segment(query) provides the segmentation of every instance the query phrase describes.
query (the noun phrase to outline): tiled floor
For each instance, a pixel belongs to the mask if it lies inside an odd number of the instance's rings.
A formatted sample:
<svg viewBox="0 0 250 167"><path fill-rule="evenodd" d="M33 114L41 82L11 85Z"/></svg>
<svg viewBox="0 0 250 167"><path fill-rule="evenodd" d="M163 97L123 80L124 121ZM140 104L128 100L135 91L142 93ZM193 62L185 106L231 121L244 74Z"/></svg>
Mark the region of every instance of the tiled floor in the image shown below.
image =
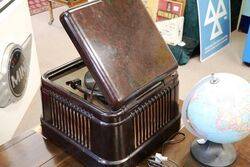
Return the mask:
<svg viewBox="0 0 250 167"><path fill-rule="evenodd" d="M48 0L28 0L28 2L30 10L31 15L32 15L46 11L48 8ZM57 7L62 6L62 4L54 3L53 2L53 7Z"/></svg>
<svg viewBox="0 0 250 167"><path fill-rule="evenodd" d="M203 77L214 72L228 72L236 74L250 81L250 68L245 66L241 62L241 58L243 50L245 38L244 34L235 31L232 35L232 41L230 45L213 57L205 62L201 64L198 57L192 58L188 64L184 66L179 67L180 93L180 98L183 99L185 98L188 92L197 81ZM32 16L32 20L33 26L37 47L41 71L43 73L54 67L58 66L75 58L79 56L68 37L58 20L59 15L67 8L62 7L54 10L55 16L55 22L50 26L47 24L48 20L48 13L41 13L37 15ZM41 115L42 110L39 91L29 109L24 117L22 122L16 132L16 136L24 131L33 127L39 125L39 119Z"/></svg>

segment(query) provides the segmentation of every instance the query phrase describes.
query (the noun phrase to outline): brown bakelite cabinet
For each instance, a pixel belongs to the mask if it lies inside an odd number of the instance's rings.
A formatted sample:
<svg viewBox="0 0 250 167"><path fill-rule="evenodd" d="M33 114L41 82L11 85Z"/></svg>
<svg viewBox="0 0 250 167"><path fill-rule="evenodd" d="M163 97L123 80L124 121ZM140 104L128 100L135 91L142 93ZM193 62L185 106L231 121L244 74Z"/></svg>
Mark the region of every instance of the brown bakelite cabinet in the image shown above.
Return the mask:
<svg viewBox="0 0 250 167"><path fill-rule="evenodd" d="M41 89L43 108L43 114L41 121L43 135L69 152L89 167L104 166L110 167L134 166L159 146L168 138L177 132L180 127L180 115L178 107L178 83L177 64L172 54L168 48L140 0L111 0L107 1L95 1L70 9L62 14L60 18L62 24L79 53L81 57L46 73L42 78L42 85ZM66 84L67 81L77 79L81 81L89 70L102 97L101 99L94 95L95 90L89 90L90 96L81 91L74 89ZM78 87L86 90L86 85L78 83Z"/></svg>

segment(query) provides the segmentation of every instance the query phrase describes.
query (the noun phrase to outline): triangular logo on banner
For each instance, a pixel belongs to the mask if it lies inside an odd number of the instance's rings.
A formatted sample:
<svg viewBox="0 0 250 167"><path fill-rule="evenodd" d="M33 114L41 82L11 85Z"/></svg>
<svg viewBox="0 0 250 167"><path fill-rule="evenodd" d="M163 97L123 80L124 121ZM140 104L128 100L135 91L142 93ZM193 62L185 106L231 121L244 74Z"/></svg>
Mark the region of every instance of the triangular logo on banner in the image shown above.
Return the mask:
<svg viewBox="0 0 250 167"><path fill-rule="evenodd" d="M222 28L220 24L219 19L221 19L223 17L227 16L227 13L225 5L223 0L219 0L216 12L214 6L211 0L209 2L208 9L206 15L205 23L204 26L205 26L209 25L213 23L213 26L211 35L210 40L212 40L216 38L222 34L223 34Z"/></svg>

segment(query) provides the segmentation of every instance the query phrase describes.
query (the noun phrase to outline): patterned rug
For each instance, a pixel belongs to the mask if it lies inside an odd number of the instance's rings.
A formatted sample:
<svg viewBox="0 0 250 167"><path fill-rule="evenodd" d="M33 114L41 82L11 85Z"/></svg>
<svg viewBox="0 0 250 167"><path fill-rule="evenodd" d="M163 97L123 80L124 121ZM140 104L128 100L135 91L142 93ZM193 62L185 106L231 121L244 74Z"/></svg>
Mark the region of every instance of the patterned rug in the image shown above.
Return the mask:
<svg viewBox="0 0 250 167"><path fill-rule="evenodd" d="M28 0L29 7L31 15L34 15L48 10L48 0ZM62 6L62 4L54 3L53 4L53 8L54 8Z"/></svg>

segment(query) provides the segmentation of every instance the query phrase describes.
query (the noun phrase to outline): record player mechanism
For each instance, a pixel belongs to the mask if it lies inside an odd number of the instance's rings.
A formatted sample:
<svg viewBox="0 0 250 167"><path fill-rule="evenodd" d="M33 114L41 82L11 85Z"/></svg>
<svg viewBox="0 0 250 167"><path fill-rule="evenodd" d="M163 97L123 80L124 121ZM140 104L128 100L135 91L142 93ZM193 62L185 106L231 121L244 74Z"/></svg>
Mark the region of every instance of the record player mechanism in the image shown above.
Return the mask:
<svg viewBox="0 0 250 167"><path fill-rule="evenodd" d="M125 1L121 0L113 1L95 1L70 9L62 14L60 18L62 24L79 53L81 57L46 73L42 77L42 85L41 90L43 109L43 114L41 121L43 135L73 155L87 166L110 167L116 167L125 166L129 167L136 166L139 161L149 154L168 138L178 131L180 127L180 115L178 107L178 88L179 84L177 70L178 65L140 0Z"/></svg>
<svg viewBox="0 0 250 167"><path fill-rule="evenodd" d="M104 97L96 83L96 82L89 71L87 71L84 76L84 83L83 81L84 86L82 85L82 81L80 79L76 79L72 80L66 82L66 85L68 85L73 89L77 90L83 93L84 95L85 100L89 100L91 102L93 97L98 99L104 103L105 104L107 104Z"/></svg>

